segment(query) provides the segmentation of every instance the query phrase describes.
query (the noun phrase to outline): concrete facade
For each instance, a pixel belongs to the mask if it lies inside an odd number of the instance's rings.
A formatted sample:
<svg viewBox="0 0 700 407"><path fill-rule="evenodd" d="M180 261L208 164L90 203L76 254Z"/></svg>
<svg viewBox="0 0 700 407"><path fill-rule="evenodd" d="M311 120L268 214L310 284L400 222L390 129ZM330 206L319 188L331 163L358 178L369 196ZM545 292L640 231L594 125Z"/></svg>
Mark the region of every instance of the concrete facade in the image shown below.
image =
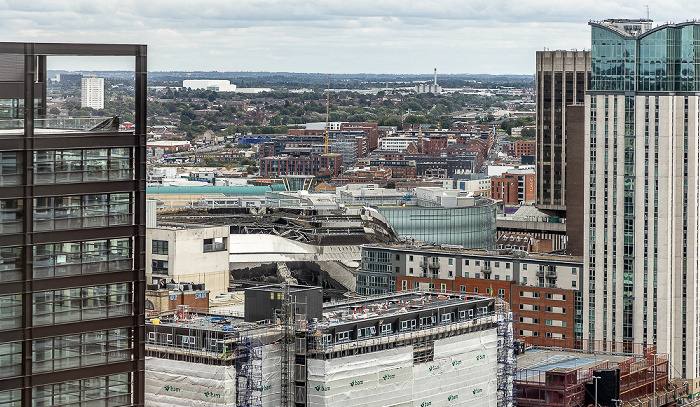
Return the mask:
<svg viewBox="0 0 700 407"><path fill-rule="evenodd" d="M147 266L147 282L156 283L162 278L173 280L177 283L184 282L204 285L213 295L227 292L229 283L229 230L228 226L204 227L192 227L167 227L147 228Z"/></svg>

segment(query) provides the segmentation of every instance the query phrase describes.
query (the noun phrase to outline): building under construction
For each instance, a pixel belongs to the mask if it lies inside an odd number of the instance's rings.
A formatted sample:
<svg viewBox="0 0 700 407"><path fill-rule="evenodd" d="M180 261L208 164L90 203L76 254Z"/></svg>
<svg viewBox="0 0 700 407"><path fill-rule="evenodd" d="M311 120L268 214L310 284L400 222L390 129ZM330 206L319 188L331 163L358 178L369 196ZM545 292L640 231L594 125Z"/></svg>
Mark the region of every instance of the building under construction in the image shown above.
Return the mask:
<svg viewBox="0 0 700 407"><path fill-rule="evenodd" d="M580 344L580 349L570 349L559 347L532 346L518 357L518 372L516 376L517 406L529 406L570 407L596 405L614 407L618 406L641 407L675 406L677 400L686 395L688 391L687 383L672 385L669 381L669 366L668 355L656 353L656 346L593 342Z"/></svg>
<svg viewBox="0 0 700 407"><path fill-rule="evenodd" d="M513 406L515 365L511 314L505 303L496 298L423 292L409 292L320 304L322 294L318 288L285 284L252 288L246 291L246 314L256 311L254 319L250 315L226 316L200 313L184 308L153 318L147 326L146 399L150 406L337 406L360 405L400 406L414 405ZM265 317L254 322L244 321Z"/></svg>

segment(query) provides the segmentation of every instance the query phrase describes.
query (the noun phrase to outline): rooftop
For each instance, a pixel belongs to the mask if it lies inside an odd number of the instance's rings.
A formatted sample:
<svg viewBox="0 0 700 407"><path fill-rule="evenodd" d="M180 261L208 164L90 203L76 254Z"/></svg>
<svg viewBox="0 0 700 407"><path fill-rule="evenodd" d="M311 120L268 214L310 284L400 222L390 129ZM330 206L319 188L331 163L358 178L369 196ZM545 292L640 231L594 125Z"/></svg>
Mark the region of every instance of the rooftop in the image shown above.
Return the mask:
<svg viewBox="0 0 700 407"><path fill-rule="evenodd" d="M330 326L341 324L355 320L364 320L376 318L384 318L391 315L402 314L417 311L437 309L442 307L464 303L492 302L496 298L473 295L443 294L417 291L394 293L372 297L366 297L333 303L325 303L323 309L323 319L322 323L326 323Z"/></svg>
<svg viewBox="0 0 700 407"><path fill-rule="evenodd" d="M484 256L499 256L509 258L520 258L538 260L560 261L581 263L584 257L543 253L524 253L520 251L516 252L501 250L465 249L460 246L454 245L443 245L439 246L424 242L416 242L411 244L399 243L366 244L365 247L393 249L411 251L421 251L433 253Z"/></svg>

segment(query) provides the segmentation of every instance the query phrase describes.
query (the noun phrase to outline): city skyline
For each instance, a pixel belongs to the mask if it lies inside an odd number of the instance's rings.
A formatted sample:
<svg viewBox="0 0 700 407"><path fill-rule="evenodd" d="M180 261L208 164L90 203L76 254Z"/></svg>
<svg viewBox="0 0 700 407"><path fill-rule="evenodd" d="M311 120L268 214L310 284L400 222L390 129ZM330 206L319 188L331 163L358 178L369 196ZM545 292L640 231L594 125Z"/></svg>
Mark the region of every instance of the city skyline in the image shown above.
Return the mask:
<svg viewBox="0 0 700 407"><path fill-rule="evenodd" d="M409 74L430 73L436 66L439 74L473 73L516 74L534 74L534 51L546 49L586 49L590 47L589 20L647 17L645 5L623 0L611 2L570 2L536 1L525 4L507 0L484 2L435 1L409 2L387 1L379 3L360 0L348 4L336 1L319 3L269 0L254 3L248 0L218 5L159 0L143 4L128 0L118 5L103 1L25 2L10 0L0 4L0 24L6 41L144 43L149 44L149 71L242 71L360 73L398 73ZM700 14L700 5L650 1L650 18L658 22L681 22ZM87 69L114 69L114 64L107 65L97 62L87 67L82 60L79 65ZM48 69L72 69L62 59L55 59Z"/></svg>

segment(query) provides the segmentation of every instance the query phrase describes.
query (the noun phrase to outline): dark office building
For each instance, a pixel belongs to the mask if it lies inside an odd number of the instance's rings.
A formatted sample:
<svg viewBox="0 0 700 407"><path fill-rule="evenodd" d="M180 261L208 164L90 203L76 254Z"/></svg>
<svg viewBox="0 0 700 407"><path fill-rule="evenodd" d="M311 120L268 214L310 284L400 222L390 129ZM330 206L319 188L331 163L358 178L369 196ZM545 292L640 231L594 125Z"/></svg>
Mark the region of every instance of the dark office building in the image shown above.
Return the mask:
<svg viewBox="0 0 700 407"><path fill-rule="evenodd" d="M537 207L556 216L566 217L566 201L567 177L567 149L566 118L567 106L584 103L585 91L590 88L591 57L590 51L558 51L540 51L536 53L536 113L537 161ZM583 185L571 185L575 188L583 188Z"/></svg>
<svg viewBox="0 0 700 407"><path fill-rule="evenodd" d="M146 74L146 45L0 43L0 406L139 406L144 404L144 311ZM135 126L129 131L120 131L119 119L74 120L46 116L46 85L47 59L53 56L116 56L133 57L135 61Z"/></svg>

